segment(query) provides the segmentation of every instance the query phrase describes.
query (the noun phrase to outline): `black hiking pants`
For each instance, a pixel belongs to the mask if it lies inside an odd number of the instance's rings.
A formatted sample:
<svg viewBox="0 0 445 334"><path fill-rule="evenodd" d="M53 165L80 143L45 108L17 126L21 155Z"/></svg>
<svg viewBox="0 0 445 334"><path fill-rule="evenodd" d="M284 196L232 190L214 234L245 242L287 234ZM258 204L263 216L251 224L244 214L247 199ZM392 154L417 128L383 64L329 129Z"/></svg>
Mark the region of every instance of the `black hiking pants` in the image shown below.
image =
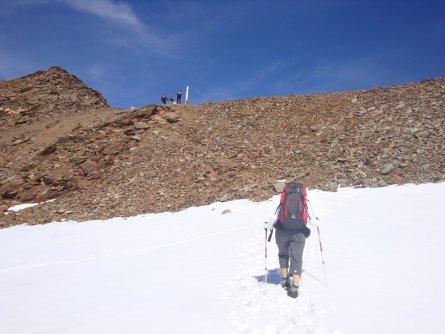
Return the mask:
<svg viewBox="0 0 445 334"><path fill-rule="evenodd" d="M278 248L279 253L278 253L280 269L284 269L289 268L289 274L296 274L301 276L302 270L302 262L303 252L305 244L306 238L302 232L298 231L287 230L283 228L276 230L276 241Z"/></svg>

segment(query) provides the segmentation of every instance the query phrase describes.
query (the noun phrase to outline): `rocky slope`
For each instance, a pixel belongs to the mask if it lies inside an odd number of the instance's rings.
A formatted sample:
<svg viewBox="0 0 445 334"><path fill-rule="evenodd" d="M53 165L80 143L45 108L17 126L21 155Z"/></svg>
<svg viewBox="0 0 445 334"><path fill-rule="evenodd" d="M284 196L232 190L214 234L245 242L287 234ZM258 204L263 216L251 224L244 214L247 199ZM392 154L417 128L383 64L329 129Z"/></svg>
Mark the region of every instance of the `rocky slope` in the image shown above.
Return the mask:
<svg viewBox="0 0 445 334"><path fill-rule="evenodd" d="M26 202L43 202L38 206L0 216L0 225L4 227L22 223L35 224L64 219L75 220L98 219L152 212L171 211L213 202L242 198L261 200L274 196L276 180L299 178L311 188L334 190L339 186L382 186L390 184L436 182L445 180L444 138L445 102L445 77L392 87L341 93L269 97L193 105L150 105L134 110L121 110L110 108L102 96L62 69L54 68L11 81L0 81L0 210L5 211L10 205Z"/></svg>

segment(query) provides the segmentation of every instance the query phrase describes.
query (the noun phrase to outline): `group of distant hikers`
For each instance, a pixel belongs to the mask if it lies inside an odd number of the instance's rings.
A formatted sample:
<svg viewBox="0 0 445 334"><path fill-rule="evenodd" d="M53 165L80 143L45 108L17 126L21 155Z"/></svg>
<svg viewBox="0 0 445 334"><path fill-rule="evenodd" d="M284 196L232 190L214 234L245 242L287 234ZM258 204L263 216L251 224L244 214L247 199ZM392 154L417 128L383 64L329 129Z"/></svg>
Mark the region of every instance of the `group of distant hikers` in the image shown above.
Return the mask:
<svg viewBox="0 0 445 334"><path fill-rule="evenodd" d="M176 102L172 95L169 99L170 103L171 104L181 104L182 95L182 91L178 90L178 91L176 95ZM162 104L167 104L167 94L164 93L161 97L161 100Z"/></svg>
<svg viewBox="0 0 445 334"><path fill-rule="evenodd" d="M299 284L302 272L302 258L305 245L305 240L310 236L311 230L306 226L310 218L308 214L307 199L307 191L305 186L301 183L293 181L285 185L281 194L280 203L273 217L269 218L265 225L266 236L265 236L266 242L271 240L274 227L276 231L275 237L278 248L278 259L280 268L281 280L281 286L286 290L289 297L296 298L299 292ZM267 282L267 261L265 281ZM267 260L267 243L266 245L266 262ZM270 229L269 239L267 234Z"/></svg>

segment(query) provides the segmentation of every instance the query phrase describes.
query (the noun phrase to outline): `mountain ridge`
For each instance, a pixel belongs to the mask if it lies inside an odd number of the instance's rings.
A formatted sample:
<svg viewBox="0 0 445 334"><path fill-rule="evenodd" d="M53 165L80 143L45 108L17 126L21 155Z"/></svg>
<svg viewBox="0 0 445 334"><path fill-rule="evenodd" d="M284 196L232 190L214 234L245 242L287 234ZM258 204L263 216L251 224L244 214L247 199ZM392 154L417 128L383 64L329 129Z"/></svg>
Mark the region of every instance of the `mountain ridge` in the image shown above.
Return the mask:
<svg viewBox="0 0 445 334"><path fill-rule="evenodd" d="M0 216L2 227L25 223L34 224L66 219L78 221L184 209L188 207L241 198L263 200L276 194L276 180L297 178L312 188L334 191L339 186L373 187L409 183L439 182L445 180L444 141L445 99L445 76L402 85L347 92L265 97L204 103L199 105L148 105L138 109L118 109L110 107L100 93L84 85L81 80L57 66L18 79L0 82L0 128L2 132L0 158L0 210L5 211L10 205L26 202L43 202L38 206Z"/></svg>

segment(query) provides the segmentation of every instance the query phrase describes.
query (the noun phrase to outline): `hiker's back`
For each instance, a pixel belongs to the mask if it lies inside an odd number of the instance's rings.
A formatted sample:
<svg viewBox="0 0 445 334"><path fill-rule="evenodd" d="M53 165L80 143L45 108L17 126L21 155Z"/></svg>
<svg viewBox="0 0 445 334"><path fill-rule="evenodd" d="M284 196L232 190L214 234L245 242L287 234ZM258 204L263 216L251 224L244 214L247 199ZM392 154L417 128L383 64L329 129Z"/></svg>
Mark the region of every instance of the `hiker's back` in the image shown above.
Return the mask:
<svg viewBox="0 0 445 334"><path fill-rule="evenodd" d="M293 181L285 185L281 197L280 204L278 208L279 212L278 217L277 228L284 228L290 230L303 230L306 226L308 214L307 209L307 191L305 186L301 183Z"/></svg>

